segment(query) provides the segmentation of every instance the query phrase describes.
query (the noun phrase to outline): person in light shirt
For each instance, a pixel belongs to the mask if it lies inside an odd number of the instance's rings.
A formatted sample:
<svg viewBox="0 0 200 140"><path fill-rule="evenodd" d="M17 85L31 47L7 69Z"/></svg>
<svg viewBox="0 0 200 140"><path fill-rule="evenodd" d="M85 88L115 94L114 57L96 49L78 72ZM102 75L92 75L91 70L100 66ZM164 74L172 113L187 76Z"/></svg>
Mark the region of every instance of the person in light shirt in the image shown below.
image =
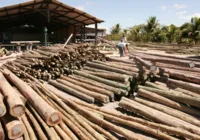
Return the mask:
<svg viewBox="0 0 200 140"><path fill-rule="evenodd" d="M119 49L120 57L123 57L124 56L124 52L126 45L127 44L123 42L123 41L122 39L120 43L118 43L117 48Z"/></svg>

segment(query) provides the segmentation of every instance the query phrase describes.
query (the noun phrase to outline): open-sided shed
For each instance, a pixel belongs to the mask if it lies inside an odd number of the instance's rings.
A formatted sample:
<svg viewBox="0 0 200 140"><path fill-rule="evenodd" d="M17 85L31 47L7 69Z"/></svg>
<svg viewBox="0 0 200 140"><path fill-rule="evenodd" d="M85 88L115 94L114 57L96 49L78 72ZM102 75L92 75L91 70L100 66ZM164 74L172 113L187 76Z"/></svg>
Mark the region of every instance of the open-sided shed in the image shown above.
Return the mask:
<svg viewBox="0 0 200 140"><path fill-rule="evenodd" d="M16 29L16 28L27 27L38 27L42 29L45 27L54 34L55 37L66 38L72 33L73 33L77 32L74 30L78 27L82 28L87 25L94 24L96 25L95 28L97 29L97 24L103 22L103 20L97 18L89 14L79 10L75 8L60 2L56 0L32 0L34 1L29 1L27 2L0 8L0 32L3 32L8 30L12 30L13 33Z"/></svg>

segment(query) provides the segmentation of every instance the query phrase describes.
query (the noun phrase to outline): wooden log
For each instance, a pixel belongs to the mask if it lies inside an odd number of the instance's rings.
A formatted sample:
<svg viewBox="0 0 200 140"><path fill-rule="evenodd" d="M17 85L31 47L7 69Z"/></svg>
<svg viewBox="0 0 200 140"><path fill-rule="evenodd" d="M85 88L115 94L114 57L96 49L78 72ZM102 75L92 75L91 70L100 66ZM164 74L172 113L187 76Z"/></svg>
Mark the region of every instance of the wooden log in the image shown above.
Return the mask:
<svg viewBox="0 0 200 140"><path fill-rule="evenodd" d="M4 98L2 94L1 93L0 91L0 117L4 116L6 113L6 108L4 102L3 103ZM0 131L0 133L1 133L1 132Z"/></svg>
<svg viewBox="0 0 200 140"><path fill-rule="evenodd" d="M62 139L67 140L71 140L69 136L57 125L54 126L54 127L56 131L61 138Z"/></svg>
<svg viewBox="0 0 200 140"><path fill-rule="evenodd" d="M177 70L181 70L193 72L200 72L200 69L198 68L193 68L183 67L175 65L170 64L160 63L156 62L156 66L157 66L161 68L169 68Z"/></svg>
<svg viewBox="0 0 200 140"><path fill-rule="evenodd" d="M199 84L200 84L200 76L198 75L193 75L190 73L186 74L188 73L181 73L178 71L171 70L167 70L162 68L159 69L163 69L160 71L163 71L169 74L170 76L171 77L185 81L194 83Z"/></svg>
<svg viewBox="0 0 200 140"><path fill-rule="evenodd" d="M61 120L61 118L60 113L47 104L34 90L24 82L16 76L13 73L6 69L5 70L4 68L3 73L10 81L12 81L15 85L28 100L35 108L40 114L47 123L48 125L52 126L58 124Z"/></svg>
<svg viewBox="0 0 200 140"><path fill-rule="evenodd" d="M123 70L116 68L109 67L105 65L100 64L91 62L87 62L87 66L95 68L97 68L109 71L123 74L131 75L135 74L132 72Z"/></svg>
<svg viewBox="0 0 200 140"><path fill-rule="evenodd" d="M68 104L74 108L75 109L86 118L87 118L93 122L99 125L100 125L105 128L109 129L118 133L122 135L128 139L130 140L141 139L139 140L145 139L143 138L140 136L139 136L136 134L130 131L115 125L114 125L111 123L99 117L96 117L95 115L88 111L82 108L76 104L72 102L69 99L67 103Z"/></svg>
<svg viewBox="0 0 200 140"><path fill-rule="evenodd" d="M102 83L112 86L117 88L121 88L128 91L130 90L130 87L126 85L119 83L104 79L105 78L102 78L88 74L81 71L76 71L75 69L74 74L80 75L84 77L89 78L93 80L95 80Z"/></svg>
<svg viewBox="0 0 200 140"><path fill-rule="evenodd" d="M185 121L191 124L198 126L200 126L200 121L196 118L190 115L185 113L172 108L168 107L167 106L152 102L138 97L133 100L135 101L142 104L155 109L170 115Z"/></svg>
<svg viewBox="0 0 200 140"><path fill-rule="evenodd" d="M183 81L179 80L176 80L168 78L167 80L167 84L172 85L185 89L196 93L200 93L200 88L198 84L195 84Z"/></svg>
<svg viewBox="0 0 200 140"><path fill-rule="evenodd" d="M61 128L70 138L70 139L74 140L78 140L78 138L76 136L68 127L64 122L62 122L59 124Z"/></svg>
<svg viewBox="0 0 200 140"><path fill-rule="evenodd" d="M110 80L119 81L117 82L127 83L129 80L130 78L131 77L126 75L122 74L124 75L120 74L112 73L102 72L98 72L84 71L86 72L93 75L103 78Z"/></svg>
<svg viewBox="0 0 200 140"><path fill-rule="evenodd" d="M178 92L170 91L163 90L147 87L143 86L139 86L139 88L141 88L155 93L171 99L176 101L179 102L187 104L200 108L200 99L186 95Z"/></svg>
<svg viewBox="0 0 200 140"><path fill-rule="evenodd" d="M143 116L147 117L147 118L152 120L158 122L169 125L170 126L179 127L177 128L182 128L196 134L200 134L200 130L197 126L191 125L191 124L177 118L171 116L164 113L151 108L143 105L134 101L123 97L119 104L119 106L125 109L126 110L130 110L128 111L134 112Z"/></svg>
<svg viewBox="0 0 200 140"><path fill-rule="evenodd" d="M139 62L141 64L147 68L148 70L152 71L156 71L157 69L157 67L150 62L146 61L139 57L135 56L136 57L133 57L135 61Z"/></svg>
<svg viewBox="0 0 200 140"><path fill-rule="evenodd" d="M49 83L50 84L54 86L67 92L68 93L69 93L86 101L90 103L94 103L94 99L95 101L94 97L89 96L80 92L69 87L65 85L64 85L52 80L50 80Z"/></svg>
<svg viewBox="0 0 200 140"><path fill-rule="evenodd" d="M108 139L113 140L117 140L117 138L107 131L105 130L101 127L91 122L85 118L81 116L84 120L88 122L93 128L101 134L102 134L108 138Z"/></svg>
<svg viewBox="0 0 200 140"><path fill-rule="evenodd" d="M158 62L172 64L183 66L193 68L195 65L195 63L191 61L185 60L180 60L169 58L163 58L155 57L151 57L144 55L140 55L140 57L146 60L148 60L154 62ZM132 58L135 56L131 56Z"/></svg>
<svg viewBox="0 0 200 140"><path fill-rule="evenodd" d="M35 118L28 109L24 110L27 112L25 112L28 117L28 118L31 122L34 127L35 130L39 138L39 139L44 140L48 140L46 136L41 128L41 127Z"/></svg>
<svg viewBox="0 0 200 140"><path fill-rule="evenodd" d="M97 61L93 61L93 62L108 66L108 67L112 67L126 71L129 71L135 73L133 72L138 72L139 69L138 69L136 65L132 65L126 66L128 65L123 66L125 65L120 65L120 63L116 64L114 64L107 62Z"/></svg>
<svg viewBox="0 0 200 140"><path fill-rule="evenodd" d="M13 86L13 88L17 94L20 98L24 105L26 104L27 100L19 91L16 87Z"/></svg>
<svg viewBox="0 0 200 140"><path fill-rule="evenodd" d="M24 133L25 128L22 122L16 118L10 115L8 114L10 113L6 113L1 119L4 125L5 129L7 133L8 138L11 139L15 139L23 135Z"/></svg>
<svg viewBox="0 0 200 140"><path fill-rule="evenodd" d="M63 121L68 125L69 125L72 130L78 135L81 140L90 139L90 138L93 139L93 138L80 124L75 121L75 119L59 106L53 101L51 99L50 101L63 115L63 119L64 117Z"/></svg>
<svg viewBox="0 0 200 140"><path fill-rule="evenodd" d="M37 140L37 138L32 127L27 118L24 114L23 116L22 114L21 119L22 120L25 127L31 140Z"/></svg>
<svg viewBox="0 0 200 140"><path fill-rule="evenodd" d="M61 139L57 133L54 127L50 127L50 129L56 140L61 140Z"/></svg>
<svg viewBox="0 0 200 140"><path fill-rule="evenodd" d="M147 81L146 81L144 85L146 86L155 88L163 90L169 90L169 88L168 87L160 86L151 82Z"/></svg>
<svg viewBox="0 0 200 140"><path fill-rule="evenodd" d="M5 139L5 135L4 130L2 126L2 123L0 121L0 140L4 140Z"/></svg>
<svg viewBox="0 0 200 140"><path fill-rule="evenodd" d="M108 90L100 88L101 87L98 87L85 83L78 80L73 79L68 76L68 77L61 75L61 77L60 78L70 82L77 85L92 91L97 92L104 95L108 96L112 99L110 100L114 100L114 93Z"/></svg>
<svg viewBox="0 0 200 140"><path fill-rule="evenodd" d="M92 138L92 140L94 136L95 139L102 140L104 140L104 138L97 132L87 123L80 117L79 116L79 115L65 104L61 101L55 96L54 96L51 94L53 97L57 102L63 109L62 109L57 105L53 102L52 102L54 106L56 106L66 117L69 116L70 119L70 116L68 114L68 113L72 116L71 119L74 118L74 122L76 122L76 121L86 129L89 134L93 135L91 136L87 135L87 136ZM63 110L64 109L66 110Z"/></svg>
<svg viewBox="0 0 200 140"><path fill-rule="evenodd" d="M53 135L49 127L43 120L36 111L33 107L32 108L30 104L28 104L29 107L37 119L39 123L40 121L40 123L43 127L47 134L49 139L51 140L55 140L56 139L55 135Z"/></svg>
<svg viewBox="0 0 200 140"><path fill-rule="evenodd" d="M148 91L144 89L142 89L140 88L137 92L139 96L143 97L158 103L171 107L176 109L187 113L190 114L197 116L199 116L200 118L200 112L199 114L198 110L191 108L187 106L174 101L160 95L156 94L153 92Z"/></svg>
<svg viewBox="0 0 200 140"><path fill-rule="evenodd" d="M24 131L24 135L23 136L25 140L31 140L29 136L29 134L26 127L23 128L25 128ZM19 118L20 120L24 125L25 127L25 125L22 120L23 119Z"/></svg>
<svg viewBox="0 0 200 140"><path fill-rule="evenodd" d="M136 122L129 121L124 119L122 119L118 117L113 116L105 113L101 113L104 117L105 119L114 123L120 124L121 125L125 125L132 128L136 129L149 134L161 139L170 140L177 140L177 139L170 136L160 131L153 129L148 126L143 125Z"/></svg>
<svg viewBox="0 0 200 140"><path fill-rule="evenodd" d="M123 93L124 91L124 95L127 91L117 88L110 86L106 84L104 84L100 82L98 82L94 80L81 76L77 75L69 75L69 77L75 80L79 80L81 82L89 84L97 87L111 91L117 95L120 95L122 91Z"/></svg>
<svg viewBox="0 0 200 140"><path fill-rule="evenodd" d="M136 64L134 62L127 60L119 59L112 57L106 57L106 58L108 61L119 62L127 64Z"/></svg>
<svg viewBox="0 0 200 140"><path fill-rule="evenodd" d="M7 102L9 107L9 111L10 115L11 115L15 117L19 117L24 114L25 110L25 109L24 105L22 101L18 95L12 87L5 78L1 72L0 75L0 89L5 98Z"/></svg>
<svg viewBox="0 0 200 140"><path fill-rule="evenodd" d="M58 97L62 99L64 103L66 99L68 99L80 104L84 105L85 106L90 106L92 108L96 108L96 106L92 104L90 104L82 100L71 95L69 95L53 86L48 84L44 84L43 86L48 90L53 93Z"/></svg>
<svg viewBox="0 0 200 140"><path fill-rule="evenodd" d="M150 121L145 120L147 119L143 119L136 117L130 116L117 112L109 111L111 110L100 109L101 112L98 113L104 113L120 118L124 120L126 120L134 122L141 124L145 126L148 126L154 129L161 131L170 135L176 135L184 138L195 139L200 139L200 136L189 132L183 129L175 127L173 127L161 124Z"/></svg>
<svg viewBox="0 0 200 140"><path fill-rule="evenodd" d="M90 91L86 89L74 84L67 81L61 79L57 79L57 83L58 82L65 85L69 87L85 94L89 96L93 97L98 100L104 103L106 103L110 102L109 99L109 97L104 95L102 95L96 92Z"/></svg>

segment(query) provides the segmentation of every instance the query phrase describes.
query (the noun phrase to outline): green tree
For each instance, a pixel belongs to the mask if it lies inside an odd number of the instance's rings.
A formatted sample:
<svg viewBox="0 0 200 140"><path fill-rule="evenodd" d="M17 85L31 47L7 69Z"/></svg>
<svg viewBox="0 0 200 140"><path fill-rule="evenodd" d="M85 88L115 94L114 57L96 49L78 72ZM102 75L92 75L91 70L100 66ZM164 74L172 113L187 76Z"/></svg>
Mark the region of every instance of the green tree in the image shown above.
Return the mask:
<svg viewBox="0 0 200 140"><path fill-rule="evenodd" d="M180 28L182 32L182 38L188 38L190 42L194 42L196 44L199 38L200 26L200 18L195 17L191 19L191 22L184 23Z"/></svg>
<svg viewBox="0 0 200 140"><path fill-rule="evenodd" d="M112 27L110 33L113 34L119 34L121 31L122 30L120 24L116 24L116 25Z"/></svg>

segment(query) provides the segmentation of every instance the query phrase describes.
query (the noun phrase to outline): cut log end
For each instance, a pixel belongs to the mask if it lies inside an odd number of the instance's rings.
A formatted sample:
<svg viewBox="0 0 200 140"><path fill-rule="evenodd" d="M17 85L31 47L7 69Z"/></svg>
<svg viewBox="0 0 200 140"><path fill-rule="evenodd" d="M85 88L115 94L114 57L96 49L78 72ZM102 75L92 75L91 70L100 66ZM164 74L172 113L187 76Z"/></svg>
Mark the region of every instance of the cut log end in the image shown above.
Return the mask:
<svg viewBox="0 0 200 140"><path fill-rule="evenodd" d="M15 106L11 111L10 109L10 114L15 117L19 117L23 115L25 112L25 107L22 105L19 105Z"/></svg>
<svg viewBox="0 0 200 140"><path fill-rule="evenodd" d="M7 129L8 128L7 134L8 132L8 138L11 139L15 139L23 135L24 133L24 129L25 129L23 124L21 122L17 121L13 121L8 125Z"/></svg>
<svg viewBox="0 0 200 140"><path fill-rule="evenodd" d="M58 124L62 121L62 118L60 112L56 112L52 114L47 120L47 124L50 126L54 126Z"/></svg>

